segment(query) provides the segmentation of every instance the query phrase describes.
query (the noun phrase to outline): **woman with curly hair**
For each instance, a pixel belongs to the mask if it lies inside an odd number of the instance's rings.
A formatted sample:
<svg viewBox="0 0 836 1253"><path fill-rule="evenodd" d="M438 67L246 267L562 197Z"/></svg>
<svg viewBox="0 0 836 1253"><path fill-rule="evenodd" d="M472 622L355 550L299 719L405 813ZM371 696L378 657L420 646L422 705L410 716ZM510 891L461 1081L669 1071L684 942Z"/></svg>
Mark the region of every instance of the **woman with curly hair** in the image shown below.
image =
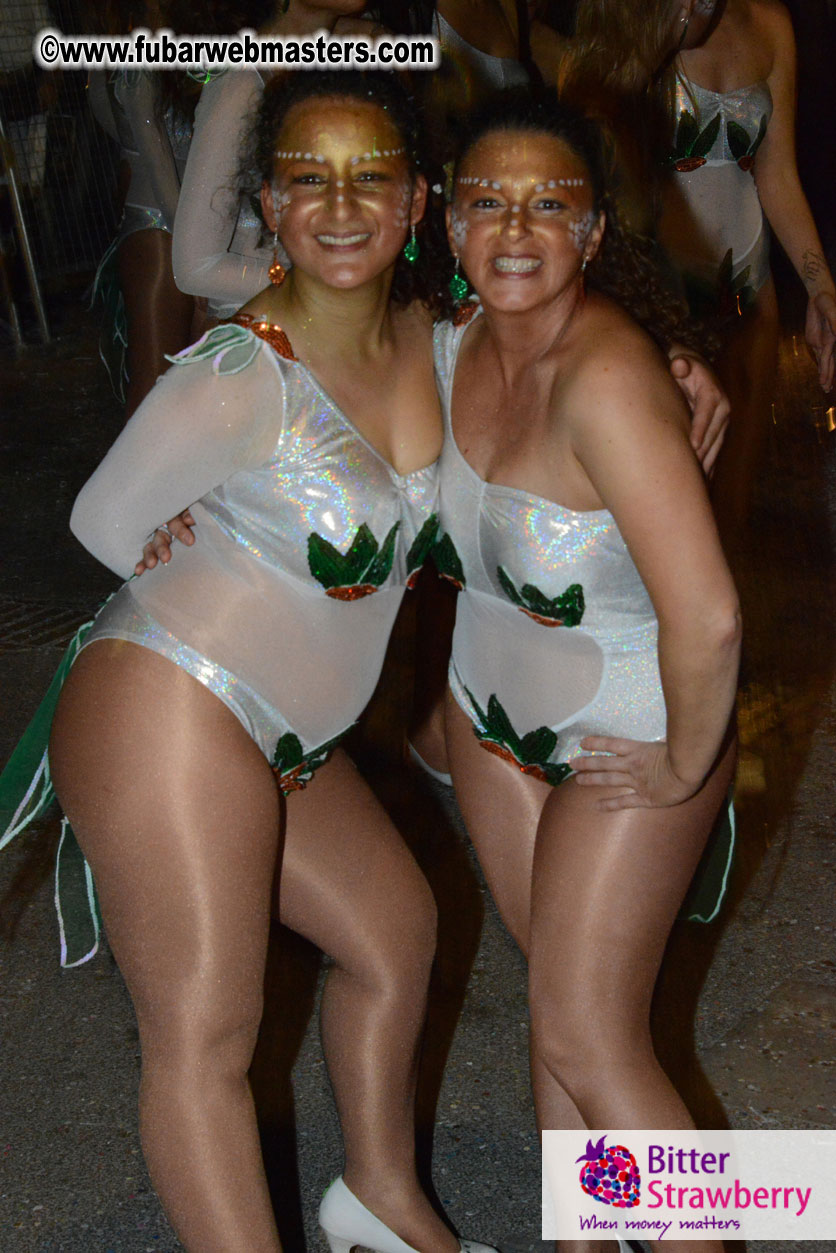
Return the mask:
<svg viewBox="0 0 836 1253"><path fill-rule="evenodd" d="M457 160L449 222L450 245L479 299L456 324L443 324L436 333L436 367L446 425L441 467L443 572L461 585L450 672L447 731L451 769L462 813L502 916L529 961L533 1083L541 1128L689 1128L690 1116L655 1060L649 1030L650 1001L666 941L734 772L732 717L740 636L737 597L717 536L700 467L689 444L687 414L658 347L606 291L631 304L619 270L627 245L606 215L600 139L594 126L547 95L501 97L476 120ZM716 1242L671 1246L709 1253ZM612 1247L578 1242L577 1249Z"/></svg>
<svg viewBox="0 0 836 1253"><path fill-rule="evenodd" d="M264 97L254 150L263 217L294 263L286 277L277 260L269 285L234 317L177 357L81 493L73 511L72 528L92 553L127 577L150 529L191 502L201 542L118 591L97 617L63 688L52 731L50 762L55 789L93 871L109 940L135 1005L142 1044L141 1134L152 1181L184 1247L203 1253L278 1253L280 1245L264 1174L247 1074L260 1019L270 913L332 955L321 1014L324 1044L345 1140L345 1170L323 1201L319 1217L334 1253L361 1244L381 1253L420 1249L456 1253L461 1247L420 1190L414 1160L413 1091L434 941L434 906L428 886L385 813L338 744L371 696L406 582L419 566L436 511L436 466L441 434L430 347L432 294L437 288L432 227L420 227L428 191L408 102L390 76L298 74Z"/></svg>

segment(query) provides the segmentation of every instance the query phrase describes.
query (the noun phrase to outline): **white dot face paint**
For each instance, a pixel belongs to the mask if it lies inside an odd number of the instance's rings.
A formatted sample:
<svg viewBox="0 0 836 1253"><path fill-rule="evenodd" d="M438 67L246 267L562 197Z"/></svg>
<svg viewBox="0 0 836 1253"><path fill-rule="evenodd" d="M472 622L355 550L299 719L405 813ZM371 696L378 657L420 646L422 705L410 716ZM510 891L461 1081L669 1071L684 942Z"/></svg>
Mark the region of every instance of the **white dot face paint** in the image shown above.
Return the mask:
<svg viewBox="0 0 836 1253"><path fill-rule="evenodd" d="M469 227L467 222L454 206L451 213L450 226L450 231L457 254L461 252L466 246Z"/></svg>
<svg viewBox="0 0 836 1253"><path fill-rule="evenodd" d="M596 219L595 212L591 211L575 215L568 223L568 229L570 236L579 252L583 253L590 235L595 225Z"/></svg>
<svg viewBox="0 0 836 1253"><path fill-rule="evenodd" d="M289 203L290 199L288 192L283 192L280 188L277 183L273 183L271 188L273 203L273 209L278 223L280 224L282 219L283 214Z"/></svg>

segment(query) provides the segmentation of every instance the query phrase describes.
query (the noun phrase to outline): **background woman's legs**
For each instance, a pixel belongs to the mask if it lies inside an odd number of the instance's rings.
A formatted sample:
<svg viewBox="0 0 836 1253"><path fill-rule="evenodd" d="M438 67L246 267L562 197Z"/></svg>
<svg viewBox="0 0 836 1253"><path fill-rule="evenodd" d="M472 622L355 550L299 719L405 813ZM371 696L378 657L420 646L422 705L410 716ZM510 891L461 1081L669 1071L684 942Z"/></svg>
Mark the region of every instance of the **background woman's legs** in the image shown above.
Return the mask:
<svg viewBox="0 0 836 1253"><path fill-rule="evenodd" d="M124 298L127 323L127 365L129 378L126 405L126 419L130 417L168 366L164 354L175 354L192 342L194 299L177 288L174 281L171 258L171 235L165 230L149 229L130 233L121 243L118 254L118 272Z"/></svg>

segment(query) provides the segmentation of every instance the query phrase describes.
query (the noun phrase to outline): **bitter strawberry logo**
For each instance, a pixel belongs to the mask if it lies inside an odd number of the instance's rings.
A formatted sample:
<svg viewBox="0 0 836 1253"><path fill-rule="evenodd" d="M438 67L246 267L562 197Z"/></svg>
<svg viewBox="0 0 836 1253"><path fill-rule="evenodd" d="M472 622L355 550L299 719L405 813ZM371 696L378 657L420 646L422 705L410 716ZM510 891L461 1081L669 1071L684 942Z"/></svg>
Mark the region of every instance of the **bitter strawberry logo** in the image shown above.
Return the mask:
<svg viewBox="0 0 836 1253"><path fill-rule="evenodd" d="M588 1140L585 1154L575 1160L583 1163L579 1178L582 1190L598 1202L618 1208L632 1208L640 1203L640 1172L635 1158L628 1148L622 1145L605 1146L606 1134L595 1144Z"/></svg>

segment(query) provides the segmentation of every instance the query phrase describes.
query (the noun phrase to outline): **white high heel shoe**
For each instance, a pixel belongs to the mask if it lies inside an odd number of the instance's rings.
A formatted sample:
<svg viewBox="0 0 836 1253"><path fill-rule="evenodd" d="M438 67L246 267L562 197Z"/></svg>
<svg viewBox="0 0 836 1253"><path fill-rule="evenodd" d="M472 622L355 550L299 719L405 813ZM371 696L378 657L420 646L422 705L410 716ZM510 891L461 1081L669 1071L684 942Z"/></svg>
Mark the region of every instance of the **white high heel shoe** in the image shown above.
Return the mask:
<svg viewBox="0 0 836 1253"><path fill-rule="evenodd" d="M324 1195L319 1210L319 1224L328 1242L331 1253L349 1253L356 1246L372 1250L376 1253L418 1253L364 1206L339 1177L330 1186ZM492 1247L472 1241L460 1241L461 1253L498 1253Z"/></svg>

